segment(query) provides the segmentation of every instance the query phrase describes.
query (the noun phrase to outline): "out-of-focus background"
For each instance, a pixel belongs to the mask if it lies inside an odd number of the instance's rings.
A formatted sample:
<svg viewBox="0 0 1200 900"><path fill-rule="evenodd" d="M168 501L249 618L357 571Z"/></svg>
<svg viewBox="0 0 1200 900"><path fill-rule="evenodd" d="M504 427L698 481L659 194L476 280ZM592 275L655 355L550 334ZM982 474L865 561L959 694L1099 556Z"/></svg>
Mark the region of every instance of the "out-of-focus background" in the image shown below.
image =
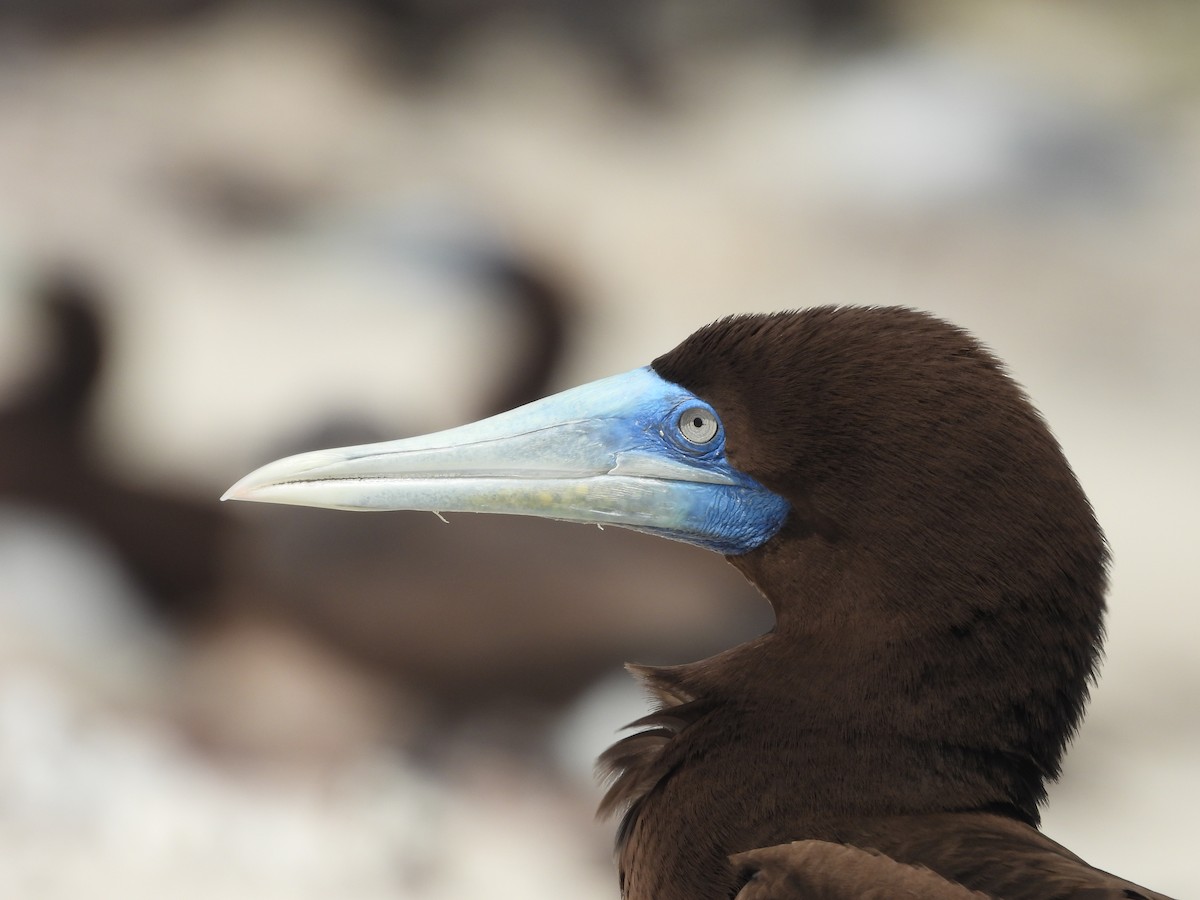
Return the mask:
<svg viewBox="0 0 1200 900"><path fill-rule="evenodd" d="M620 663L697 659L769 627L766 606L714 555L625 532L484 517L366 516L216 503L222 490L252 467L287 452L444 428L592 378L644 364L717 315L825 303L911 304L974 329L1006 359L1054 427L1106 527L1114 552L1107 660L1087 719L1045 813L1046 832L1095 864L1179 897L1197 893L1200 582L1193 564L1200 504L1200 363L1200 5L1172 0L1048 3L1041 0L767 0L730 4L698 0L365 0L293 3L226 0L20 0L0 5L0 847L0 896L57 899L102 894L132 898L616 898L608 824L595 824L591 760L643 706Z"/></svg>

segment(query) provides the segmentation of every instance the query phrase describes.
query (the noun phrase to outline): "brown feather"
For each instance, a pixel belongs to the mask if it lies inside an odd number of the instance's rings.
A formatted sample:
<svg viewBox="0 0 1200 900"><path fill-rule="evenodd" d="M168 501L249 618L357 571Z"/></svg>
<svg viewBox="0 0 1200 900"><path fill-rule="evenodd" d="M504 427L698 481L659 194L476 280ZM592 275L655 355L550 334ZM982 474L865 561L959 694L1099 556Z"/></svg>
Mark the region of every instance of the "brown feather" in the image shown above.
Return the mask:
<svg viewBox="0 0 1200 900"><path fill-rule="evenodd" d="M874 851L822 841L809 840L749 851L734 856L732 862L747 881L735 900L893 900L987 900L987 896L952 883L926 868L899 863Z"/></svg>

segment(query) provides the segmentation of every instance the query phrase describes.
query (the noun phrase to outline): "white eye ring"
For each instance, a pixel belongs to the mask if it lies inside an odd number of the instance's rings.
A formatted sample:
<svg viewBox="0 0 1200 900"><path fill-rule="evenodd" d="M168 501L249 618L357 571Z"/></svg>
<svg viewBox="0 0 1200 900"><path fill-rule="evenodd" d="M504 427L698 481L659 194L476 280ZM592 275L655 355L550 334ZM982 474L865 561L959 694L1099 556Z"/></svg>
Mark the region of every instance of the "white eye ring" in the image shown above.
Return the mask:
<svg viewBox="0 0 1200 900"><path fill-rule="evenodd" d="M719 424L715 415L707 409L700 407L693 407L682 411L678 421L679 433L690 443L700 445L707 444L718 434Z"/></svg>

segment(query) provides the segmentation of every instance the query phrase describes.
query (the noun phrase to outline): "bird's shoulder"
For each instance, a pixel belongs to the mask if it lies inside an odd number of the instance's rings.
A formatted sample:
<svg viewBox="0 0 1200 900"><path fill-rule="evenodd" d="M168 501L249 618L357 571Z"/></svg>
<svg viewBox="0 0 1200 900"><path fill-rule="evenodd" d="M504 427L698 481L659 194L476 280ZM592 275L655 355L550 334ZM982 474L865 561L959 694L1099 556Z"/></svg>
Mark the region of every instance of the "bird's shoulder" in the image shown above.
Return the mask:
<svg viewBox="0 0 1200 900"><path fill-rule="evenodd" d="M1027 824L1004 816L985 813L945 814L867 820L838 828L838 842L809 840L756 849L731 857L744 884L736 900L840 900L846 898L920 897L935 900L967 900L971 898L1003 898L1007 900L1165 900L1169 898L1095 868Z"/></svg>
<svg viewBox="0 0 1200 900"><path fill-rule="evenodd" d="M818 840L806 840L748 851L732 856L732 861L746 881L735 900L851 900L877 900L925 898L929 900L986 900L987 895L972 891L924 867L901 863L876 851Z"/></svg>

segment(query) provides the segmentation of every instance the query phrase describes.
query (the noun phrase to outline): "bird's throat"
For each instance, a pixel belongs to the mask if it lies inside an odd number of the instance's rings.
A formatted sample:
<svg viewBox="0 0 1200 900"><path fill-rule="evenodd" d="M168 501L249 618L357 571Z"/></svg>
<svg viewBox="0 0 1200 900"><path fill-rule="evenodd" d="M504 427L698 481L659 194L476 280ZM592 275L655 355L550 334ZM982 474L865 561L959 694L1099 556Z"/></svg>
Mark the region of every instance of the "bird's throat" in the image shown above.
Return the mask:
<svg viewBox="0 0 1200 900"><path fill-rule="evenodd" d="M603 759L615 781L602 812L627 809L618 835L618 853L627 898L698 900L730 896L737 885L727 857L744 850L805 839L837 840L841 822L864 816L901 816L974 809L1000 810L1030 822L1029 779L1040 789L1042 772L999 748L999 738L983 733L970 745L952 719L954 702L933 701L921 684L926 675L944 684L957 663L934 636L854 644L841 635L788 627L773 632L714 657L682 667L633 669L660 700L661 710L642 721L644 731L620 742ZM926 674L922 660L932 655L939 660ZM964 704L975 691L965 679L962 693Z"/></svg>

